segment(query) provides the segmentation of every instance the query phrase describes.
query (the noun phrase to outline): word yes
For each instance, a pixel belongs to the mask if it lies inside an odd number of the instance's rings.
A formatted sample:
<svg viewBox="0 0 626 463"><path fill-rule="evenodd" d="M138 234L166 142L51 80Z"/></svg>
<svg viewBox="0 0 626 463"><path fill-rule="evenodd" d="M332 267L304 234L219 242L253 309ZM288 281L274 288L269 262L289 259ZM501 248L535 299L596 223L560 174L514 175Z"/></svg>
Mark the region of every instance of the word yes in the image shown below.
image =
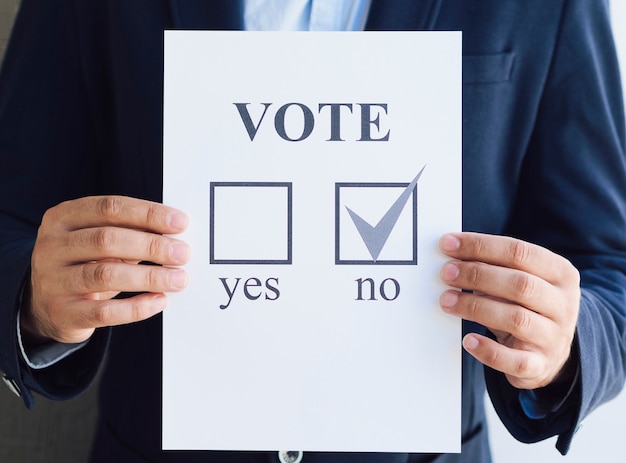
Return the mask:
<svg viewBox="0 0 626 463"><path fill-rule="evenodd" d="M278 288L279 281L277 277L271 277L266 279L264 283L259 279L254 277L252 277L245 280L245 281L242 285L242 291L246 299L253 301L259 299L263 294L265 300L277 300L280 296L280 292ZM228 282L229 278L218 278L222 283L228 297L228 302L219 306L219 308L223 310L229 307L234 297L240 282L243 278L235 277L234 285L231 287Z"/></svg>

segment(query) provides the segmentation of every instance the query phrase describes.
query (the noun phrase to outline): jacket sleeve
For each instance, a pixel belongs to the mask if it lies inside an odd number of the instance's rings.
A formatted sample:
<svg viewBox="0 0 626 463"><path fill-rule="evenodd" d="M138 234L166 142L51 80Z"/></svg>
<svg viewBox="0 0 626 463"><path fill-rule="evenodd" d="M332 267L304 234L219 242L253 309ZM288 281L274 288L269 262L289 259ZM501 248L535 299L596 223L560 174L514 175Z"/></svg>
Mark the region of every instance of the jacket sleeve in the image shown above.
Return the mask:
<svg viewBox="0 0 626 463"><path fill-rule="evenodd" d="M17 315L23 289L29 278L30 257L42 215L50 207L68 199L93 194L98 184L98 152L86 85L83 80L75 13L69 0L50 2L38 0L23 0L0 76L0 210L0 265L2 269L0 280L0 370L19 392L28 408L33 406L32 390L52 399L67 399L82 391L93 379L104 356L109 330L98 330L84 349L45 370L33 371L21 360L16 337Z"/></svg>
<svg viewBox="0 0 626 463"><path fill-rule="evenodd" d="M531 419L522 411L518 392L499 374L486 368L487 387L496 411L512 435L523 442L535 442L559 433L557 448L565 454L581 421L595 408L619 394L624 381L626 354L626 191L625 124L619 72L612 35L607 2L594 0L572 0L564 3L559 33L534 130L525 159L515 208L508 226L509 234L544 246L568 258L580 270L582 295L575 343L572 353L578 369L575 385L561 388L560 393L537 390L538 394L552 399L549 413L541 419Z"/></svg>

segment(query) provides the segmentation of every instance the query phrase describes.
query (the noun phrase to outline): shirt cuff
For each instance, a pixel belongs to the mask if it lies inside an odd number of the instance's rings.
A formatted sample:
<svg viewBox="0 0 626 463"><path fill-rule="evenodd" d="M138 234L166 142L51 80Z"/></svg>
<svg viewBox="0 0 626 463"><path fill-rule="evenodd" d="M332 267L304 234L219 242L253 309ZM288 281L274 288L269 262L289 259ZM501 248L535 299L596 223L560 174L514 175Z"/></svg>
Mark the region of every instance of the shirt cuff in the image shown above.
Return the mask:
<svg viewBox="0 0 626 463"><path fill-rule="evenodd" d="M53 365L64 359L75 352L83 348L90 341L88 340L81 343L63 343L52 341L48 343L37 346L33 348L26 348L22 341L20 322L20 312L18 312L16 329L18 342L21 354L26 364L31 368L37 370L43 369Z"/></svg>
<svg viewBox="0 0 626 463"><path fill-rule="evenodd" d="M530 419L539 420L546 418L551 413L555 412L564 404L571 394L580 377L580 364L577 363L575 372L570 382L557 383L533 390L520 390L518 394L518 399L521 407L525 415Z"/></svg>

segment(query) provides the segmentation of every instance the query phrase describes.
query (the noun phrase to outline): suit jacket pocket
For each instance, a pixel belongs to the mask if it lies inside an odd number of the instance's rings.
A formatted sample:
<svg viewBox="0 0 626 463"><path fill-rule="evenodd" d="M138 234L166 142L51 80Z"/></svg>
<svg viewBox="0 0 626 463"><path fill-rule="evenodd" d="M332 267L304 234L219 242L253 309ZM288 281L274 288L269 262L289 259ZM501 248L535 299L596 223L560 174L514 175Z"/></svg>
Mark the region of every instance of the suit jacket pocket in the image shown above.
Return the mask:
<svg viewBox="0 0 626 463"><path fill-rule="evenodd" d="M516 55L512 52L506 52L504 53L481 55L466 55L462 57L463 73L463 84L476 84L506 82L510 80Z"/></svg>

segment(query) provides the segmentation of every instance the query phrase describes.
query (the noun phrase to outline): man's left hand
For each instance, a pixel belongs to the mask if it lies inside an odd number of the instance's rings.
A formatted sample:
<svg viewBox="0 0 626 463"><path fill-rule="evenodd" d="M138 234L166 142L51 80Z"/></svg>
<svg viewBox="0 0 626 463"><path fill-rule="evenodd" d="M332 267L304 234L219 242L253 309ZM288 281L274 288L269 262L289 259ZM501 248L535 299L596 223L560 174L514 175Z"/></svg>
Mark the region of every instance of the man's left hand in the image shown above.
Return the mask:
<svg viewBox="0 0 626 463"><path fill-rule="evenodd" d="M463 340L463 347L480 362L503 373L514 387L521 389L533 389L546 386L556 380L561 380L570 356L580 304L580 276L576 268L566 259L542 247L512 238L474 233L455 233L442 236L439 246L442 252L453 259L442 266L441 277L447 285L473 292L445 291L441 297L441 307L446 312L484 325L495 335L496 341L475 333L467 334Z"/></svg>

